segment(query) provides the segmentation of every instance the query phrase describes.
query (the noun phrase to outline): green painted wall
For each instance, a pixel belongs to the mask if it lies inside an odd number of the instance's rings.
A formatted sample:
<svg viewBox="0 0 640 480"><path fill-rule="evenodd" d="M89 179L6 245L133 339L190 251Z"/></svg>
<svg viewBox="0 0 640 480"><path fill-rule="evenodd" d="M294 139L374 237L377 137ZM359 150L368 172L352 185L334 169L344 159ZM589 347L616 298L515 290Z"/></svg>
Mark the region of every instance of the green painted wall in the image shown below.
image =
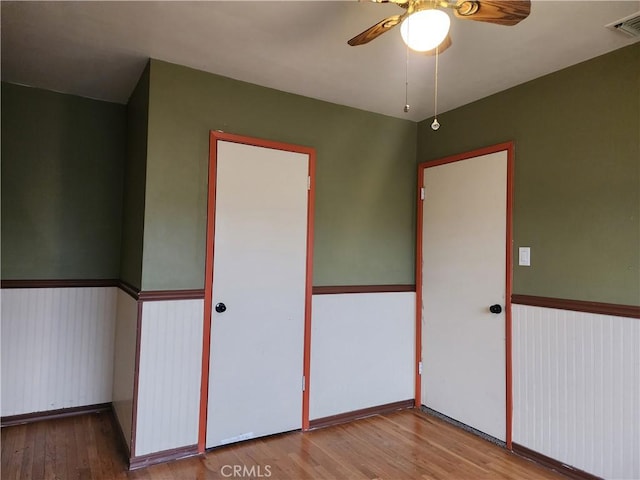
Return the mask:
<svg viewBox="0 0 640 480"><path fill-rule="evenodd" d="M208 132L212 129L316 147L318 153L314 285L413 283L415 160L424 161L513 139L516 145L514 224L515 246L532 246L532 267L514 267L514 293L638 305L640 301L640 63L640 43L516 87L441 115L441 130L432 132L429 119L418 124L302 97L154 60L142 75L128 107L2 83L2 279L118 278L145 290L203 288L208 148Z"/></svg>
<svg viewBox="0 0 640 480"><path fill-rule="evenodd" d="M3 82L1 86L1 158L1 203L2 259L1 274L3 279L75 279L118 278L120 257L122 175L125 144L125 106L9 84Z"/></svg>
<svg viewBox="0 0 640 480"><path fill-rule="evenodd" d="M216 130L315 147L317 151L317 180L315 228L314 285L383 284L414 283L414 267L416 123L384 116L282 92L159 61L151 60L143 273L142 284L143 290L203 288L204 282L205 235L209 131Z"/></svg>
<svg viewBox="0 0 640 480"><path fill-rule="evenodd" d="M514 293L635 305L640 303L640 43L546 76L440 115L441 129L434 133L430 128L431 119L420 122L418 133L418 161L425 161L509 140L515 140L514 246L531 246L532 267L514 267Z"/></svg>
<svg viewBox="0 0 640 480"><path fill-rule="evenodd" d="M145 203L148 117L149 99L149 66L147 65L129 100L126 110L127 130L126 157L124 172L121 260L120 265L120 279L140 290L142 281L142 269Z"/></svg>

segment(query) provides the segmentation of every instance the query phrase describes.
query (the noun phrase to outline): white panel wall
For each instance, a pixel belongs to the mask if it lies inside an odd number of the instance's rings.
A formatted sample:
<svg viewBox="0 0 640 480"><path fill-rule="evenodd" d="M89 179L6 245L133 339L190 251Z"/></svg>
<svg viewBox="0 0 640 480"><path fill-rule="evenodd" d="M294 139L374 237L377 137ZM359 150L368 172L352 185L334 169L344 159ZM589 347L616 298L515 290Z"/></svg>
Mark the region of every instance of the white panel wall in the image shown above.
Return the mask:
<svg viewBox="0 0 640 480"><path fill-rule="evenodd" d="M135 357L137 333L137 301L118 288L115 336L114 357L113 389L112 398L114 410L129 449L131 449L132 417L133 394L134 388Z"/></svg>
<svg viewBox="0 0 640 480"><path fill-rule="evenodd" d="M513 441L519 444L569 465L601 477L611 479L640 479L640 319L634 319L518 305L513 305L513 352L514 408Z"/></svg>
<svg viewBox="0 0 640 480"><path fill-rule="evenodd" d="M415 308L415 293L375 293L320 295L313 295L310 396L310 420L413 398L414 394Z"/></svg>
<svg viewBox="0 0 640 480"><path fill-rule="evenodd" d="M202 351L203 300L149 301L143 304L139 372L135 456L140 456L161 451L197 444L198 437Z"/></svg>
<svg viewBox="0 0 640 480"><path fill-rule="evenodd" d="M1 380L2 416L7 416L111 402L116 294L116 287L97 287L93 288L59 288L3 289L1 293L1 324L2 332L1 349Z"/></svg>

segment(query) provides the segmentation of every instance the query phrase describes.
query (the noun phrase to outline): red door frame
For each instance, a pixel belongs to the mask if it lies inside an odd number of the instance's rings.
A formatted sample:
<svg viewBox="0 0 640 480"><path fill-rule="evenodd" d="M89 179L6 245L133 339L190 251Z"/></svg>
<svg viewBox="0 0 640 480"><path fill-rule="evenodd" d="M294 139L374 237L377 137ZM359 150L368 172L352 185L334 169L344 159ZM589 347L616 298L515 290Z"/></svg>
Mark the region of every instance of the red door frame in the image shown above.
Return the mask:
<svg viewBox="0 0 640 480"><path fill-rule="evenodd" d="M421 396L421 377L419 366L422 359L422 290L423 286L422 269L423 253L422 249L423 231L423 202L421 198L421 190L424 186L424 175L425 169L502 151L507 151L506 228L505 248L506 252L505 291L505 347L506 419L506 445L508 449L512 450L512 406L513 402L512 391L512 324L511 307L513 256L513 187L514 165L514 142L507 142L443 158L435 161L420 163L418 167L417 198L416 270L416 319L415 330L416 334L415 361L415 406L420 407L422 401Z"/></svg>
<svg viewBox="0 0 640 480"><path fill-rule="evenodd" d="M279 150L304 154L308 155L309 161L308 171L310 182L307 194L308 205L307 214L307 244L304 331L303 375L306 383L302 397L302 430L309 430L310 351L311 339L311 318L314 211L315 174L316 154L314 148L272 141L216 131L210 131L207 212L206 248L205 261L205 295L204 306L202 366L198 442L198 453L204 453L206 446L206 434L208 398L212 302L213 280L213 262L215 250L215 216L216 194L217 164L217 141L224 141Z"/></svg>

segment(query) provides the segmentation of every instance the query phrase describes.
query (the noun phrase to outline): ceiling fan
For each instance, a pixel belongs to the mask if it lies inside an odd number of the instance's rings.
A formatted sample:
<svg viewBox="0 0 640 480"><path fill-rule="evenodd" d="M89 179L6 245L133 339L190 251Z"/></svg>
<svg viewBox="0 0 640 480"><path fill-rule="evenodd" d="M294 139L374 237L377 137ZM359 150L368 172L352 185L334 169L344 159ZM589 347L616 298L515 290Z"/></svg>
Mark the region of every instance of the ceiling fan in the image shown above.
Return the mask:
<svg viewBox="0 0 640 480"><path fill-rule="evenodd" d="M401 23L401 32L403 39L408 46L414 50L429 54L435 53L436 47L440 54L452 44L449 32L450 18L442 9L452 9L457 18L491 23L508 26L512 26L527 18L530 12L530 0L369 0L378 3L392 3L406 10L403 14L391 16L382 20L349 40L347 44L354 46L366 44Z"/></svg>

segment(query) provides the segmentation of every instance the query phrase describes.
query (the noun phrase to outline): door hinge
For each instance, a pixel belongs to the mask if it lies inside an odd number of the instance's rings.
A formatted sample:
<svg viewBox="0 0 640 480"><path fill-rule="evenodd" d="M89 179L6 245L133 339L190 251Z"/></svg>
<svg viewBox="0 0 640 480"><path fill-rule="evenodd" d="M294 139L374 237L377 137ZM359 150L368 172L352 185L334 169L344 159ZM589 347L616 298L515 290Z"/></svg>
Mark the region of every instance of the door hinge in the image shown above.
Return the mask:
<svg viewBox="0 0 640 480"><path fill-rule="evenodd" d="M306 379L304 375L302 378L302 391L304 392L306 388Z"/></svg>
<svg viewBox="0 0 640 480"><path fill-rule="evenodd" d="M311 178L312 177L308 176L307 181L307 190L310 190L311 188Z"/></svg>
<svg viewBox="0 0 640 480"><path fill-rule="evenodd" d="M422 375L423 369L423 364L424 363L420 362L418 364L418 374L421 375Z"/></svg>
<svg viewBox="0 0 640 480"><path fill-rule="evenodd" d="M423 188L425 187L421 188L420 195L420 199L423 200L425 199L425 188Z"/></svg>

